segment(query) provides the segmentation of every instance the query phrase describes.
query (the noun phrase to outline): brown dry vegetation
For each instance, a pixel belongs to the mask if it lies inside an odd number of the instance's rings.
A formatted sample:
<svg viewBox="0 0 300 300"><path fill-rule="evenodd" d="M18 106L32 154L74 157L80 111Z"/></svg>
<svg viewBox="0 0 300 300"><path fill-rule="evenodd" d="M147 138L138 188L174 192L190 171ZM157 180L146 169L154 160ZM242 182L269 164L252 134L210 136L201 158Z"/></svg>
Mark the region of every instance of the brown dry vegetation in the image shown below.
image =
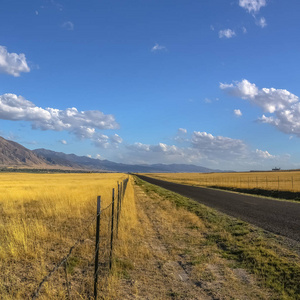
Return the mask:
<svg viewBox="0 0 300 300"><path fill-rule="evenodd" d="M91 219L95 217L96 211L96 201L97 195L101 195L103 208L111 202L111 189L116 187L117 183L128 176L121 174L45 174L41 175L27 174L0 174L0 294L3 299L20 299L29 298L45 275L68 253L69 249L79 238L81 242L74 250L68 262L67 270L74 296L86 295L92 292L93 256L95 245L94 239L95 231L95 221L86 231L85 229ZM65 274L62 267L45 284L40 295L40 299L64 299L66 292ZM102 245L102 252L106 251L105 244L108 240L108 232L109 210L102 215L103 226L101 231Z"/></svg>
<svg viewBox="0 0 300 300"><path fill-rule="evenodd" d="M105 210L101 216L101 238L98 291L100 299L295 299L295 288L292 280L286 281L282 288L282 278L269 270L268 265L272 258L272 264L284 263L287 270L297 271L300 263L298 255L272 238L268 239L264 233L252 227L224 217L198 204L192 206L181 197L171 193L164 194L161 190L138 180L138 185L133 185L133 177L130 178L122 207L118 236L115 240L112 272L108 271L108 264L110 217L110 209ZM82 242L74 250L68 261L67 270L71 299L91 299L93 294L94 253L95 249L95 224L85 231L87 223L95 216L97 194L102 196L102 209L111 202L111 189L120 181L128 176L123 174L55 174L39 175L17 174L3 174L0 181L0 299L28 299L39 282L67 252L79 237ZM60 268L44 285L38 299L68 299L65 269ZM232 247L240 251L243 246L253 262L257 261L256 253L259 249L260 268L257 273L248 265L238 260L234 253L226 251ZM270 274L271 283L261 276L262 269L265 274ZM295 281L299 274L294 273ZM286 271L286 276L292 275Z"/></svg>
<svg viewBox="0 0 300 300"><path fill-rule="evenodd" d="M157 280L149 286L146 281L135 281L135 288L139 287L144 291L140 299L300 299L299 281L300 277L300 266L299 247L292 250L289 241L243 222L220 213L179 195L136 179L146 195L139 190L137 194L137 203L141 217L141 229L145 223L147 229L141 239L148 243L150 251L149 260L145 262L139 261L138 265L145 273L156 274ZM148 293L150 288L156 297L152 298ZM161 247L167 250L162 252ZM174 284L168 285L167 281Z"/></svg>
<svg viewBox="0 0 300 300"><path fill-rule="evenodd" d="M279 171L274 172L257 172L235 173L149 173L143 175L155 178L184 184L200 186L214 186L244 189L255 189L276 190L283 191L300 192L300 171Z"/></svg>
<svg viewBox="0 0 300 300"><path fill-rule="evenodd" d="M208 229L202 220L194 214L182 208L177 208L175 204L152 192L148 195L140 186L135 186L136 205L138 212L137 227L133 228L132 235L128 243L132 252L129 257L131 262L129 267L121 277L121 287L118 299L268 299L273 293L266 288L261 288L256 278L245 269L240 267L233 267L234 262L223 258L215 243L207 243L206 237Z"/></svg>

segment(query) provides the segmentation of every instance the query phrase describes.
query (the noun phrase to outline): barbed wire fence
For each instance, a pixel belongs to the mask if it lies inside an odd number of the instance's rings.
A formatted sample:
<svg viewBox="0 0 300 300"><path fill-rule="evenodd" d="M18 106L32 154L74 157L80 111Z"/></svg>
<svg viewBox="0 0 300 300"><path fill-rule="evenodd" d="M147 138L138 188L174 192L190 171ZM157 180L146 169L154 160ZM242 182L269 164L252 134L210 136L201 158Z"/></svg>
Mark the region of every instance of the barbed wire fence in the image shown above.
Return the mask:
<svg viewBox="0 0 300 300"><path fill-rule="evenodd" d="M80 259L86 266L81 269L79 276L90 277L89 281L94 284L89 284L86 290L86 295L88 299L98 299L98 280L100 272L104 276L112 270L113 263L114 241L118 237L120 218L126 190L129 178L128 178L117 184L117 190L112 189L111 202L105 208L101 209L101 196L97 196L97 206L96 215L90 218L86 223L87 224L81 232L80 236L69 249L66 255L62 257L37 285L31 295L32 300L37 299L49 291L49 281L57 279L57 285L63 285L64 292L60 291L57 296L62 293L65 299L72 299L72 293L76 293L78 296L82 297L81 293L72 288L72 282L70 275L73 270L74 259L78 259L78 257L73 258L72 255L78 250L80 245L88 244L87 248L91 248L93 241L89 238L83 238L95 223L96 231L95 237L94 250L90 251L90 259L81 254ZM106 220L108 225L107 235L101 234L101 221ZM74 282L78 281L74 275ZM93 292L91 290L90 286L93 286ZM62 274L58 272L62 269ZM74 288L77 284L73 284Z"/></svg>
<svg viewBox="0 0 300 300"><path fill-rule="evenodd" d="M250 175L252 174L240 176L238 174L234 176L223 174L225 175L220 176L205 174L205 177L201 174L200 178L196 179L200 185L204 186L227 187L237 188L244 189L257 189L274 190L281 191L300 192L300 177L295 175L289 175L287 172L282 175L264 175L262 171L262 173L258 175ZM184 181L188 182L189 179L183 178Z"/></svg>

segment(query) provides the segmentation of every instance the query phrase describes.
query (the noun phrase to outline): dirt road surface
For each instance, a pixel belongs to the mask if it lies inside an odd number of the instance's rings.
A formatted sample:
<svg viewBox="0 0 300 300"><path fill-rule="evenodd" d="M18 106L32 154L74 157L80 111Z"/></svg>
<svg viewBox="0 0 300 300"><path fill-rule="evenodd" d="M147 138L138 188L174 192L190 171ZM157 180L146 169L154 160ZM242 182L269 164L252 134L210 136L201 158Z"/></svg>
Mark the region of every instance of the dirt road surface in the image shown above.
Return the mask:
<svg viewBox="0 0 300 300"><path fill-rule="evenodd" d="M286 201L282 201L259 197L250 196L241 194L206 188L197 187L173 183L152 178L140 175L136 175L141 179L177 193L222 212L262 228L269 231L289 238L296 241L300 242L300 203Z"/></svg>

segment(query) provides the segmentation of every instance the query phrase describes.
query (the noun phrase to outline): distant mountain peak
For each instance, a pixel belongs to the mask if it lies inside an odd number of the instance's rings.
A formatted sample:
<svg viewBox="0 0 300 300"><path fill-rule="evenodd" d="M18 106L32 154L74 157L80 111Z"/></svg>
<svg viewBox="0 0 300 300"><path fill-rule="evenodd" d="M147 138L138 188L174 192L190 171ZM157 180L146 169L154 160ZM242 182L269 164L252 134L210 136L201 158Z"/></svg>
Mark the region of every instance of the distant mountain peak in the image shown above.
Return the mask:
<svg viewBox="0 0 300 300"><path fill-rule="evenodd" d="M21 145L13 141L7 140L0 136L0 166L5 167L35 167L39 168L46 167L47 163L44 158L39 157L35 153Z"/></svg>

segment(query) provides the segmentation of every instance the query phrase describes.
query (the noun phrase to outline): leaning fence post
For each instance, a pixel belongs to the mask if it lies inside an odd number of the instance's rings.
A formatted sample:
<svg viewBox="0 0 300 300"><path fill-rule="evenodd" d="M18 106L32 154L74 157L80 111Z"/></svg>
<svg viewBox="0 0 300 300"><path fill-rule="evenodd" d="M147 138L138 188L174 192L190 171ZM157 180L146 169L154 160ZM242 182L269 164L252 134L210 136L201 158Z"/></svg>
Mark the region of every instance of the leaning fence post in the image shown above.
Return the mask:
<svg viewBox="0 0 300 300"><path fill-rule="evenodd" d="M97 216L96 233L96 237L95 256L95 262L94 281L94 299L96 300L97 298L97 290L98 272L98 268L99 252L100 234L100 221L101 203L101 196L98 196L97 199Z"/></svg>
<svg viewBox="0 0 300 300"><path fill-rule="evenodd" d="M109 268L111 271L112 266L112 262L113 246L113 240L114 224L114 194L115 190L113 187L112 192L112 208L111 225L111 242L110 255Z"/></svg>

